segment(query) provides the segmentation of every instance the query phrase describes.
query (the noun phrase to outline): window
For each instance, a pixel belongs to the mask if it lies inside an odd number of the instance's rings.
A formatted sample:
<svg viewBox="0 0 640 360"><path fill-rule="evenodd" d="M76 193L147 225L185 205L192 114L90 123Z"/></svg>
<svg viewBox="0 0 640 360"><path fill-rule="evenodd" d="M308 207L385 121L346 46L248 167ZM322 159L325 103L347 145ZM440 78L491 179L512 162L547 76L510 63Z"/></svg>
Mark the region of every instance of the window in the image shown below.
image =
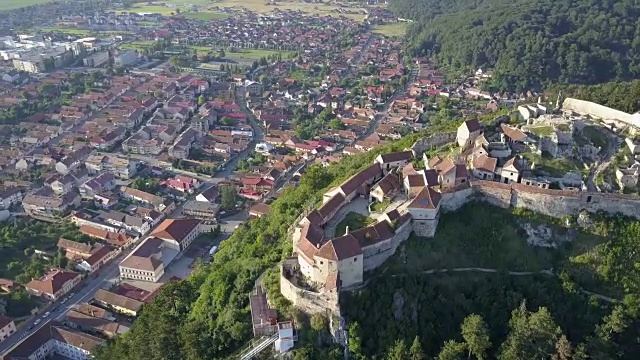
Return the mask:
<svg viewBox="0 0 640 360"><path fill-rule="evenodd" d="M357 257L355 257L354 260L354 262L357 262Z"/></svg>
<svg viewBox="0 0 640 360"><path fill-rule="evenodd" d="M320 265L323 265L323 261L320 261Z"/></svg>
<svg viewBox="0 0 640 360"><path fill-rule="evenodd" d="M587 197L587 203L590 203L592 199L592 196L591 195Z"/></svg>

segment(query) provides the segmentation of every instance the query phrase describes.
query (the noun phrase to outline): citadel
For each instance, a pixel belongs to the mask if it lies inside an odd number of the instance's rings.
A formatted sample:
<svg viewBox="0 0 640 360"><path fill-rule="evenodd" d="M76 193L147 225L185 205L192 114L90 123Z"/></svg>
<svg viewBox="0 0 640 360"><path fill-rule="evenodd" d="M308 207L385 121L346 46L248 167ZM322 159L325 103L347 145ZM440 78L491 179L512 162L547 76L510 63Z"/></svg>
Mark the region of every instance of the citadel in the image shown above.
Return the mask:
<svg viewBox="0 0 640 360"><path fill-rule="evenodd" d="M455 134L441 134L420 140L409 150L379 155L374 162L336 187L329 189L323 196L321 207L301 214L292 229L293 255L282 263L280 274L280 292L297 307L308 313L327 313L339 316L339 293L364 286L364 273L382 265L413 232L419 237L428 238L434 236L442 213L455 211L470 201L480 201L504 208L519 207L549 216L559 218L583 212L603 212L640 218L640 209L637 197L588 189L585 185L575 186L560 184L560 188L550 188L547 183L527 176L526 165L518 154L524 147L539 146L530 133L503 123L495 127L500 130L491 135L477 120L468 120L461 125ZM575 99L566 99L564 105L569 114L595 118L610 126L639 128L638 122L633 116L608 112L608 108ZM428 157L425 151L431 141L440 143L456 141L465 156L454 158ZM352 229L347 226L343 233L337 233L336 225L351 211L367 214L375 221L362 229ZM371 205L377 203L387 205L380 211L375 211ZM417 171L413 165L422 162L423 169ZM501 139L492 143L488 138Z"/></svg>

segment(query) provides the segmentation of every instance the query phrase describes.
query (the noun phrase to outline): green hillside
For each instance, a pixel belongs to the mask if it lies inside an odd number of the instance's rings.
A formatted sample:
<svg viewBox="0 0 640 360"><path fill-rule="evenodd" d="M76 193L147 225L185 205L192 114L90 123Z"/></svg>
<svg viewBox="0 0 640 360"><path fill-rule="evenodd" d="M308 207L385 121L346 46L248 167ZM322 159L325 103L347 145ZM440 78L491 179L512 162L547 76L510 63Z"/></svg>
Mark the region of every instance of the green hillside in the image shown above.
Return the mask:
<svg viewBox="0 0 640 360"><path fill-rule="evenodd" d="M637 78L640 73L640 25L637 21L640 10L640 4L632 0L606 0L600 1L578 0L458 0L454 1L432 0L391 0L391 8L400 16L416 20L406 33L413 51L419 54L434 54L439 64L443 67L466 72L481 67L495 69L495 75L491 85L496 89L521 91L532 89L541 89L549 83L565 83L588 84Z"/></svg>

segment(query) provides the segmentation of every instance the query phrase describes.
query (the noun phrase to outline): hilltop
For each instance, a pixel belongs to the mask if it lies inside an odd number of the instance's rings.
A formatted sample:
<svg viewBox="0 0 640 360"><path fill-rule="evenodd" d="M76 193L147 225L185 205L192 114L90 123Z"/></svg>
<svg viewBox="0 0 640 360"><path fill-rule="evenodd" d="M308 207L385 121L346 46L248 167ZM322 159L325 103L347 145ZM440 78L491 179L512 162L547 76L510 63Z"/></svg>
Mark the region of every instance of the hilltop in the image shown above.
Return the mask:
<svg viewBox="0 0 640 360"><path fill-rule="evenodd" d="M410 46L416 53L425 54L434 53L438 63L455 71L466 73L471 69L493 69L495 73L491 84L496 90L523 91L542 88L550 83L567 83L590 84L636 78L640 72L638 47L640 43L640 31L635 25L640 9L634 1L605 1L597 3L579 0L565 0L561 1L541 0L530 1L482 0L443 1L439 0L392 0L391 7L399 16L415 20L406 37L412 40Z"/></svg>

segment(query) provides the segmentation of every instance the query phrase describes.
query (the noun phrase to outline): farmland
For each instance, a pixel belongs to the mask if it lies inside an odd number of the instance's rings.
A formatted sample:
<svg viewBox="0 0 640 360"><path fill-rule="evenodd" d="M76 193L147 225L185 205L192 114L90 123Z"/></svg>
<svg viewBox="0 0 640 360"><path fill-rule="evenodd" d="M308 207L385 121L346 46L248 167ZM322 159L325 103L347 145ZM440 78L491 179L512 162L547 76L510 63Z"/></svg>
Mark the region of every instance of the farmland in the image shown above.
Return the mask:
<svg viewBox="0 0 640 360"><path fill-rule="evenodd" d="M401 37L405 35L408 24L406 23L398 22L398 23L378 25L373 28L373 32L386 36L391 37Z"/></svg>
<svg viewBox="0 0 640 360"><path fill-rule="evenodd" d="M0 3L0 11L6 11L28 6L35 5L43 4L51 1L49 0L2 0Z"/></svg>

